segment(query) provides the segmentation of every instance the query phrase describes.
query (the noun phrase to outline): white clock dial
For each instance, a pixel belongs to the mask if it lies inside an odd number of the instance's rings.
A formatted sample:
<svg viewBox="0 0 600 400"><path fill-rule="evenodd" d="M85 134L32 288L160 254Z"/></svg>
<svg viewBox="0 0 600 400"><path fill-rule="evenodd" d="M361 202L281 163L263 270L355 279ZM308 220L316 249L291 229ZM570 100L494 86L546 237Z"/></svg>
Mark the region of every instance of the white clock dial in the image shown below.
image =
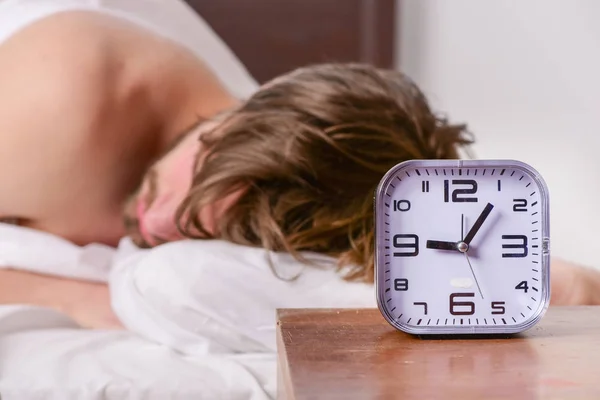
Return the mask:
<svg viewBox="0 0 600 400"><path fill-rule="evenodd" d="M381 182L376 199L376 281L379 306L386 319L397 328L413 333L483 333L519 332L532 326L543 315L549 301L549 242L547 189L542 179L531 167L517 161L412 161L400 164L391 170Z"/></svg>

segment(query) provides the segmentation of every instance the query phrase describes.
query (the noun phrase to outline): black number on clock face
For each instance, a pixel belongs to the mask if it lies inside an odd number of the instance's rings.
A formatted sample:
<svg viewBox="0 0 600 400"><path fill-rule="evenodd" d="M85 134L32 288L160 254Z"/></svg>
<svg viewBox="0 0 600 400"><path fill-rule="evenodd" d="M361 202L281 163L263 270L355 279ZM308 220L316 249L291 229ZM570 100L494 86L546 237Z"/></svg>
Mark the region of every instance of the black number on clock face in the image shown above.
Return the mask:
<svg viewBox="0 0 600 400"><path fill-rule="evenodd" d="M399 211L404 212L410 210L411 206L411 205L410 201L406 200L394 200L393 203L393 210L395 211Z"/></svg>
<svg viewBox="0 0 600 400"><path fill-rule="evenodd" d="M513 211L516 212L527 212L527 200L525 199L513 199L514 204L513 207Z"/></svg>
<svg viewBox="0 0 600 400"><path fill-rule="evenodd" d="M516 243L502 244L502 249L521 249L521 252L502 253L502 258L522 258L528 256L527 237L523 235L502 235L502 239L512 241L519 241L522 243Z"/></svg>
<svg viewBox="0 0 600 400"><path fill-rule="evenodd" d="M462 195L475 194L478 188L476 180L466 179L451 180L452 185L459 185L464 187L462 188L457 188L452 191L452 195L450 196L450 180L444 180L444 202L449 202L450 198L452 202L477 202L479 198L475 197L460 196Z"/></svg>
<svg viewBox="0 0 600 400"><path fill-rule="evenodd" d="M424 180L423 182L422 180L422 192L426 193L429 192L430 188L430 185L428 180Z"/></svg>
<svg viewBox="0 0 600 400"><path fill-rule="evenodd" d="M504 308L505 302L499 302L501 301L497 302L492 302L491 305L492 310L491 314L501 314L499 315L505 314L505 306Z"/></svg>
<svg viewBox="0 0 600 400"><path fill-rule="evenodd" d="M475 293L451 293L449 300L449 306L450 314L455 315L473 315L475 312L475 303L470 301L456 301L455 298L466 297L470 298L475 297ZM457 307L461 308L457 310Z"/></svg>
<svg viewBox="0 0 600 400"><path fill-rule="evenodd" d="M408 279L402 278L397 278L399 279L394 279L394 290L397 291L404 291L408 290Z"/></svg>
<svg viewBox="0 0 600 400"><path fill-rule="evenodd" d="M516 287L515 285L515 289L520 290L524 290L525 293L527 293L529 288L527 281L521 281Z"/></svg>
<svg viewBox="0 0 600 400"><path fill-rule="evenodd" d="M413 304L417 306L423 306L424 308L424 315L427 315L428 313L428 306L426 302L414 302Z"/></svg>
<svg viewBox="0 0 600 400"><path fill-rule="evenodd" d="M393 246L398 249L412 249L409 251L395 251L393 254L394 257L411 257L419 255L419 237L415 234L396 234L393 238ZM407 242L406 239L411 239Z"/></svg>

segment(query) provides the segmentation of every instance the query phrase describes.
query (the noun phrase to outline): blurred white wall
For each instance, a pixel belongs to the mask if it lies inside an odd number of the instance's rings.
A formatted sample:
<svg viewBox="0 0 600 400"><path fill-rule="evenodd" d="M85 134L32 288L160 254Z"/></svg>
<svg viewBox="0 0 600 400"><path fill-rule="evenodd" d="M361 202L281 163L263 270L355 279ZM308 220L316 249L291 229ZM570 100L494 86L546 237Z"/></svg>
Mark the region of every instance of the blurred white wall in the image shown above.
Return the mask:
<svg viewBox="0 0 600 400"><path fill-rule="evenodd" d="M550 188L552 255L600 268L600 259L596 259L596 251L600 251L600 213L597 206L600 192L600 55L600 0L538 0L524 1L512 0L492 1L470 0L401 0L399 10L398 65L418 83L437 109L446 113L456 122L467 121L478 142L474 149L478 158L515 158L529 163L541 172Z"/></svg>

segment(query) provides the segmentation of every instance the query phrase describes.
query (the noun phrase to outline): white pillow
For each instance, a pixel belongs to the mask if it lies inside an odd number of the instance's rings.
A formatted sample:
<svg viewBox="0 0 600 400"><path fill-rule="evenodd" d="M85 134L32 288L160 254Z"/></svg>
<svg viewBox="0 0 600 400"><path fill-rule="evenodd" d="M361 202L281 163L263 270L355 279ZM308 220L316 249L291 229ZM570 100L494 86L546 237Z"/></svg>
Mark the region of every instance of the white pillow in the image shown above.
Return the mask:
<svg viewBox="0 0 600 400"><path fill-rule="evenodd" d="M373 285L345 281L335 272L334 260L322 256L308 255L322 263L323 268L304 266L287 254L273 254L262 249L243 246L216 240L189 240L166 244L145 252L132 254L122 259L113 267L109 281L113 309L126 327L153 341L162 343L187 354L254 352L275 352L276 308L335 308L376 307ZM301 272L299 278L293 281L280 279L274 275L268 261L269 254L280 275L291 276Z"/></svg>

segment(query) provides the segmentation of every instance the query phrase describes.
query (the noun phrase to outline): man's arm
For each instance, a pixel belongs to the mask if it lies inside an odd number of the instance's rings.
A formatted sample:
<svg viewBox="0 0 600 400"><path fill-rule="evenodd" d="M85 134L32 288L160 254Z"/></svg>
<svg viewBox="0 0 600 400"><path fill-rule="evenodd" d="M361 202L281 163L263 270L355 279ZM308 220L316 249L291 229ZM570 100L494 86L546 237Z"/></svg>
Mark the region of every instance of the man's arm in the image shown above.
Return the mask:
<svg viewBox="0 0 600 400"><path fill-rule="evenodd" d="M551 264L551 305L600 305L600 271L590 268L585 267L559 259L552 259Z"/></svg>
<svg viewBox="0 0 600 400"><path fill-rule="evenodd" d="M23 304L34 305L51 308L67 314L84 328L105 329L123 329L122 325L114 314L110 305L110 297L107 285L41 275L22 271L0 269L0 304Z"/></svg>

